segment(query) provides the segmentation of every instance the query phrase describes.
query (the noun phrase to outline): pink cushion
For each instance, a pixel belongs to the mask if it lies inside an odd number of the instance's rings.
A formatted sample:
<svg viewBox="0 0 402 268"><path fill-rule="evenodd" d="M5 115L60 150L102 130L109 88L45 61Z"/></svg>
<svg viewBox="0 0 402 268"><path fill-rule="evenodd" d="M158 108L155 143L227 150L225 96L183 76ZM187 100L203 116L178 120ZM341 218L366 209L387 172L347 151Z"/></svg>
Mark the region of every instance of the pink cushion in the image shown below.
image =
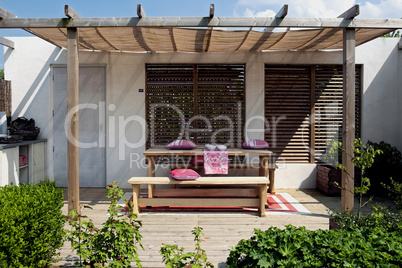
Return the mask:
<svg viewBox="0 0 402 268"><path fill-rule="evenodd" d="M264 149L269 148L269 144L266 141L262 140L251 140L243 142L242 147L248 149Z"/></svg>
<svg viewBox="0 0 402 268"><path fill-rule="evenodd" d="M195 180L201 176L195 171L190 169L176 169L172 171L171 170L170 174L174 179L179 180Z"/></svg>
<svg viewBox="0 0 402 268"><path fill-rule="evenodd" d="M167 147L170 149L183 149L190 150L196 148L196 144L190 141L186 140L178 140L171 142Z"/></svg>

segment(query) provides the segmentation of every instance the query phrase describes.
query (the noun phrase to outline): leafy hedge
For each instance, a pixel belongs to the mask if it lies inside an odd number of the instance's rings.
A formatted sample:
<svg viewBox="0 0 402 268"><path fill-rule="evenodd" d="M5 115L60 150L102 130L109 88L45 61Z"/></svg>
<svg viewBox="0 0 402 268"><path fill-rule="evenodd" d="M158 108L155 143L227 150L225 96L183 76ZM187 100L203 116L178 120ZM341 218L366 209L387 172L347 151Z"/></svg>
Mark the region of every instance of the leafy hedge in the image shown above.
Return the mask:
<svg viewBox="0 0 402 268"><path fill-rule="evenodd" d="M402 153L395 147L383 141L377 143L369 141L367 143L368 146L372 146L376 150L381 150L383 153L377 156L372 166L366 170L366 176L370 178L371 186L368 194L375 195L382 195L384 196L388 194L388 191L381 185L384 183L387 185L391 185L390 177L391 178L398 183L402 183L402 177L401 173L402 165Z"/></svg>
<svg viewBox="0 0 402 268"><path fill-rule="evenodd" d="M21 184L20 186L8 185L0 188L0 267L45 267L53 261L56 255L56 250L63 246L65 233L64 228L65 218L62 214L61 209L63 205L63 190L55 188L55 182L44 181L38 185L30 184Z"/></svg>
<svg viewBox="0 0 402 268"><path fill-rule="evenodd" d="M346 229L352 229L364 227L370 228L381 227L386 231L391 232L395 231L402 232L402 211L394 211L387 207L380 204L375 204L377 205L371 207L373 213L367 214L363 214L359 217L358 215L345 211L341 211L331 212L330 219L339 224L339 228Z"/></svg>
<svg viewBox="0 0 402 268"><path fill-rule="evenodd" d="M324 230L310 231L303 227L297 228L288 224L284 230L272 227L265 231L255 229L255 235L247 240L241 240L231 251L227 261L227 267L308 267L402 267L402 232L388 232L381 228L359 228L352 230L339 229L337 230Z"/></svg>

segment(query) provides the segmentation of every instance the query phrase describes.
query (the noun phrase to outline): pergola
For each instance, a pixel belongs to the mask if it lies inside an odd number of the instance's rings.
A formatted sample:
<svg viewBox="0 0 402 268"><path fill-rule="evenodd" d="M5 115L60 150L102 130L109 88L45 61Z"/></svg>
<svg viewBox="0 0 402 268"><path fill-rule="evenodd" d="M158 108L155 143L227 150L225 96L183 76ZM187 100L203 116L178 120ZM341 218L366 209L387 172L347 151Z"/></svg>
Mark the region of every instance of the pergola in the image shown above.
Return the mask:
<svg viewBox="0 0 402 268"><path fill-rule="evenodd" d="M354 6L336 18L287 18L288 6L284 5L275 17L214 17L214 4L210 4L209 16L201 17L146 17L141 5L137 5L137 16L124 18L83 18L70 7L65 5L65 18L19 18L0 7L0 28L21 28L57 46L67 49L67 99L68 111L74 114L67 127L69 136L78 140L78 127L79 123L77 107L79 103L79 88L78 84L79 68L78 50L117 52L234 52L287 51L328 50L343 49L344 99L342 144L345 151L342 162L349 172L342 173L342 210L352 211L354 202L354 179L352 158L355 126L355 47L397 29L402 28L402 19L357 19L359 12L359 5ZM79 148L68 139L68 210L75 209L79 212ZM13 42L4 38L0 38L0 44L13 48ZM274 28L285 28L286 31L273 32ZM222 30L216 28L230 28L235 30ZM256 31L252 29L261 27L262 31ZM236 30L242 27L246 30Z"/></svg>

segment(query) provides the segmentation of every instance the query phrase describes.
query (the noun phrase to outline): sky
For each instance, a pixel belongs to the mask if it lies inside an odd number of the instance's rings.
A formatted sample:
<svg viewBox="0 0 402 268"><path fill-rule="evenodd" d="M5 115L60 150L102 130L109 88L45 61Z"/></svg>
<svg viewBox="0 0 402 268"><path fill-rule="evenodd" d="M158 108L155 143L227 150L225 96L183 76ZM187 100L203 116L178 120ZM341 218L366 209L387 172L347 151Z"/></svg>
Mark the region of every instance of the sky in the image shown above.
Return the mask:
<svg viewBox="0 0 402 268"><path fill-rule="evenodd" d="M281 9L284 4L289 4L288 17L312 17L321 18L336 17L348 9L356 4L360 4L360 14L358 18L402 18L402 0L376 0L364 1L342 0L230 0L212 0L208 1L200 0L139 0L135 1L131 0L52 0L0 0L0 7L12 13L21 18L59 18L64 17L64 5L68 5L83 17L136 17L136 12L137 4L142 4L144 10L147 16L152 17L200 17L209 15L209 6L211 3L215 4L215 17L244 17L265 16L272 17ZM30 34L22 30L16 29L0 30L0 36L4 37L11 36L29 36ZM3 68L3 60L1 55L0 60L0 68ZM0 54L2 54L0 45Z"/></svg>

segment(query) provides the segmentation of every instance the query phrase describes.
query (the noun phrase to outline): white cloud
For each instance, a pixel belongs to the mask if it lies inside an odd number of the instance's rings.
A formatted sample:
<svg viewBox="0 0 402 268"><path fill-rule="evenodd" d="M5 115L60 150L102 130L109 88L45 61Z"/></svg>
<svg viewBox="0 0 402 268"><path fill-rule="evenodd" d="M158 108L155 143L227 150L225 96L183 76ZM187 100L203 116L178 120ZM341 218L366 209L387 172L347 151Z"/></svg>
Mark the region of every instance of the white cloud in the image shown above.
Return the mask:
<svg viewBox="0 0 402 268"><path fill-rule="evenodd" d="M276 14L277 13L272 10L267 9L267 10L255 12L257 11L246 8L243 15L246 17L274 17Z"/></svg>
<svg viewBox="0 0 402 268"><path fill-rule="evenodd" d="M378 2L380 3L373 3L373 1L367 1L364 3L360 5L360 7L361 15L358 17L373 18L401 18L402 16L402 0L382 0Z"/></svg>
<svg viewBox="0 0 402 268"><path fill-rule="evenodd" d="M276 0L238 0L236 6L235 14L240 14L244 16L272 16L286 3L289 5L289 12L288 17L306 17L331 18L338 16L356 4L356 0L287 0L287 2ZM380 18L398 18L402 17L402 0L371 0L369 1L363 1L360 4L360 13L359 18L371 18L375 17Z"/></svg>

